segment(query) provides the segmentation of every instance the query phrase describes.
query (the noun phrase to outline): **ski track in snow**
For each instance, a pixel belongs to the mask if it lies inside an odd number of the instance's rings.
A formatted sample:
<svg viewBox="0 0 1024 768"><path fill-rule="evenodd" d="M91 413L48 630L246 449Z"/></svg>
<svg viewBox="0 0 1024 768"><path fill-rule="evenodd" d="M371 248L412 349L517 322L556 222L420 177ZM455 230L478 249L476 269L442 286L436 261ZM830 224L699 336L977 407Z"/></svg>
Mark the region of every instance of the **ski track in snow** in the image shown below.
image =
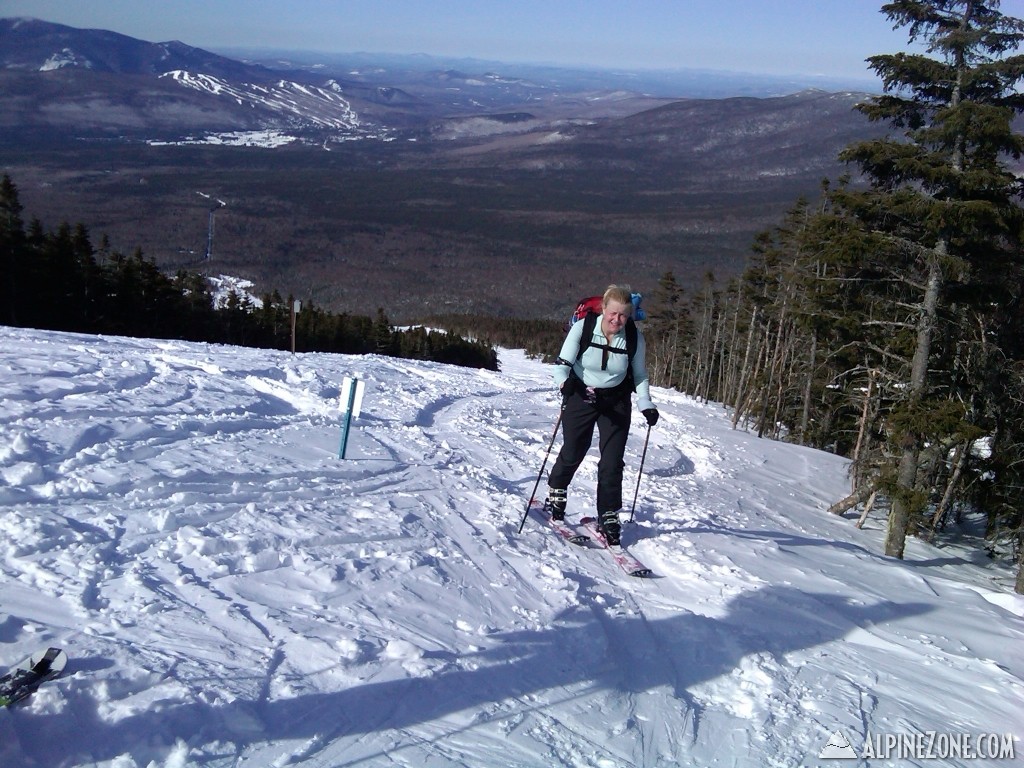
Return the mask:
<svg viewBox="0 0 1024 768"><path fill-rule="evenodd" d="M569 546L533 516L516 532L553 430L558 407L547 366L504 350L500 374L376 356L301 355L176 342L104 338L0 328L0 585L0 644L10 665L46 644L64 646L71 659L64 677L43 687L23 706L0 712L0 761L21 766L676 766L794 766L811 764L837 729L859 747L870 732L1014 732L1024 711L1022 599L1010 593L1011 573L972 554L910 541L905 564L880 557L881 520L860 531L824 509L847 491L842 458L733 431L721 407L655 388L662 419L651 433L634 524L624 526L624 543L657 574L652 580L629 579L603 551ZM341 379L355 374L367 383L362 413L353 423L346 460L339 460ZM590 453L570 490L570 521L591 513L597 455ZM637 413L627 453L624 493L629 514L646 426Z"/></svg>

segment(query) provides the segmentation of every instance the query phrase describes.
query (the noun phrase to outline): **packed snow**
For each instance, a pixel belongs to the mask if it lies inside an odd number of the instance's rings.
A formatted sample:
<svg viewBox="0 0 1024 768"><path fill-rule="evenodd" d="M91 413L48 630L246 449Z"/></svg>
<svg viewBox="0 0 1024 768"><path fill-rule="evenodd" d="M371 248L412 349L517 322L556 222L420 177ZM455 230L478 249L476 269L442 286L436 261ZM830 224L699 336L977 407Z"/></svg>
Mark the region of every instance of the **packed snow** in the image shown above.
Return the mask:
<svg viewBox="0 0 1024 768"><path fill-rule="evenodd" d="M688 766L1020 765L1024 732L1024 598L1011 592L1013 574L1002 561L911 539L904 563L880 555L884 521L872 516L863 529L825 509L847 492L846 460L734 430L724 409L663 388L652 391L663 418L651 431L637 413L627 453L627 473L624 545L656 573L650 580L626 576L604 549L573 547L532 515L518 528L553 435L558 405L548 365L502 349L500 373L383 357L307 354L0 328L0 651L9 667L40 648L62 646L71 658L64 673L20 705L0 710L0 765L25 767L340 766L581 767ZM570 520L593 512L596 449L570 489ZM352 420L344 458L340 457L343 382L355 376L366 384L360 415Z"/></svg>

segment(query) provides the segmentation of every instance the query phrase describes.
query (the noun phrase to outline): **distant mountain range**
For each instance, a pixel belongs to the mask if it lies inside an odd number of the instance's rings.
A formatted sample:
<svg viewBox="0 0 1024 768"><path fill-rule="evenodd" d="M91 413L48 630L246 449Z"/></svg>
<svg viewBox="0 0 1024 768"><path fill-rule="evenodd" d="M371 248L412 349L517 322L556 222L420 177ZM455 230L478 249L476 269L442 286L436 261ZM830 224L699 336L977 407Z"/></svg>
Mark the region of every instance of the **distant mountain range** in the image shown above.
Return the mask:
<svg viewBox="0 0 1024 768"><path fill-rule="evenodd" d="M150 43L110 31L74 28L32 19L0 18L0 130L34 139L51 134L86 137L223 142L226 135L248 134L250 140L283 143L291 140L314 142L360 138L386 139L411 133L419 137L462 137L474 133L518 133L551 122L625 116L684 97L779 96L808 85L783 79L701 72L611 72L464 60L448 61L422 56L385 56L267 51L238 51L245 61L220 55L175 41ZM482 116L487 122L474 125L465 119Z"/></svg>
<svg viewBox="0 0 1024 768"><path fill-rule="evenodd" d="M50 71L67 68L79 68L97 72L131 75L159 75L172 70L193 70L214 72L223 77L250 78L258 75L260 69L179 42L149 43L111 31L91 29L80 29L33 19L0 18L0 62L2 68L23 71ZM268 77L270 73L265 71L261 76Z"/></svg>
<svg viewBox="0 0 1024 768"><path fill-rule="evenodd" d="M150 43L105 30L83 30L31 19L4 19L0 21L0 129L61 134L70 132L79 137L112 136L166 140L214 133L275 130L302 131L324 129L343 132L348 136L374 135L384 126L365 123L355 109L362 102L395 100L394 94L344 85L333 79L301 71L274 70L259 64L238 61L178 42Z"/></svg>
<svg viewBox="0 0 1024 768"><path fill-rule="evenodd" d="M413 318L426 307L542 317L569 296L603 287L607 275L650 287L669 268L685 287L698 287L708 270L725 279L742 269L755 234L777 223L799 197L817 197L821 182L850 170L836 160L845 145L883 132L854 108L865 92L806 88L807 83L713 73L628 73L403 56L237 50L235 59L176 42L150 43L107 31L77 29L30 19L1 19L0 24L0 167L18 183L26 209L45 222L82 221L124 253L138 248L168 270L199 258L207 239L206 197L213 193L228 204L217 211L217 269L343 312L371 298L397 318ZM226 145L272 147L275 151L220 151Z"/></svg>

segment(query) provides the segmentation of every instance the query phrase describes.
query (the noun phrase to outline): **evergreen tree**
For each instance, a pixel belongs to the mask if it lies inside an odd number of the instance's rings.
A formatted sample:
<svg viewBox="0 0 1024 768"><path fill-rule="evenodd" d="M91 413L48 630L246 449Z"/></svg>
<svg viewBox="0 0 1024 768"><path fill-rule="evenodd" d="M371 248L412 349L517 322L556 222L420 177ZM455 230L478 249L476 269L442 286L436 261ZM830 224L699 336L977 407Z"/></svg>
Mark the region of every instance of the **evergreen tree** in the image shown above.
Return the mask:
<svg viewBox="0 0 1024 768"><path fill-rule="evenodd" d="M393 328L385 313L383 308L378 307L376 320L373 329L373 335L376 353L386 355L392 355L397 353L396 344L396 336Z"/></svg>
<svg viewBox="0 0 1024 768"><path fill-rule="evenodd" d="M6 173L0 180L0 278L5 286L0 320L5 323L15 324L19 319L26 290L28 273L27 266L26 235L22 215L23 210L16 186Z"/></svg>
<svg viewBox="0 0 1024 768"><path fill-rule="evenodd" d="M1008 158L1020 158L1024 145L1010 123L1024 105L1016 86L1024 75L1024 56L1005 56L1024 40L1024 22L1000 14L998 0L903 0L886 4L881 8L896 27L908 27L910 40L924 42L928 55L903 53L871 57L869 64L882 77L885 93L861 106L870 120L887 122L903 134L855 144L842 153L844 159L858 165L871 183L867 191L846 187L833 193L834 202L857 221L892 280L875 285L877 296L887 290L892 320L912 328L912 350L900 384L904 399L889 419L887 439L896 458L891 481L892 504L885 546L886 554L902 558L907 534L914 532L930 496L923 467L926 446L953 446L962 440L956 434L971 414L951 406L950 392L956 341L964 332L956 325L971 316L990 328L992 298L1008 302L1020 288L1021 183L1005 165ZM895 307L907 307L911 311L898 316Z"/></svg>
<svg viewBox="0 0 1024 768"><path fill-rule="evenodd" d="M692 332L687 310L683 303L684 292L672 271L667 271L660 279L652 297L649 316L644 326L644 333L647 344L647 368L652 379L666 386L680 386L681 361L686 350L688 340Z"/></svg>

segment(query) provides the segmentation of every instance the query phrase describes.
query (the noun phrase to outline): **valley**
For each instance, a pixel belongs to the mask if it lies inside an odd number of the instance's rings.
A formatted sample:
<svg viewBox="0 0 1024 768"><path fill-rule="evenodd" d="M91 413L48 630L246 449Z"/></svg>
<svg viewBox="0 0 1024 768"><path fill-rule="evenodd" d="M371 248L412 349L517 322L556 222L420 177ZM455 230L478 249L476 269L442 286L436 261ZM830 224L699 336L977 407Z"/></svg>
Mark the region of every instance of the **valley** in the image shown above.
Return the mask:
<svg viewBox="0 0 1024 768"><path fill-rule="evenodd" d="M613 281L627 282L647 293L668 270L684 285L696 288L709 270L723 280L741 271L755 234L774 225L801 195L814 198L822 178L844 171L831 157L864 126L855 125L814 144L808 137L822 122L802 126L778 116L787 110L815 111L794 97L777 100L741 100L730 114L709 115L710 101L682 110L671 105L625 118L584 125L445 140L352 141L320 146L298 144L275 148L176 145L154 146L142 142L78 141L0 150L2 166L18 186L27 215L51 227L63 221L86 224L96 243L106 234L112 248L128 254L138 248L165 269L180 267L237 275L336 311L367 312L382 306L396 322L434 311L560 318L566 304ZM227 202L216 214L213 259L203 263L208 233L208 201L200 192ZM752 135L741 129L756 119L763 126ZM850 96L842 111L853 110Z"/></svg>
<svg viewBox="0 0 1024 768"><path fill-rule="evenodd" d="M169 273L181 268L250 279L260 292L276 290L336 312L371 313L382 307L393 322L408 322L436 312L560 319L579 296L593 294L614 280L648 294L668 271L692 294L712 272L721 285L742 270L756 234L776 225L799 198L816 199L822 181L847 171L835 159L845 145L880 132L854 109L865 93L808 89L786 92L787 83L726 84L709 75L671 82L594 72L486 69L494 63L464 62L464 69L406 58L396 62L230 59L176 43L152 44L108 33L2 19L9 33L0 48L0 170L17 184L26 220L38 219L46 230L63 223L86 225L96 246L129 255L138 249ZM673 96L673 91L701 95L715 87L747 96ZM215 229L210 260L205 258L211 218ZM211 198L225 202L210 215Z"/></svg>

